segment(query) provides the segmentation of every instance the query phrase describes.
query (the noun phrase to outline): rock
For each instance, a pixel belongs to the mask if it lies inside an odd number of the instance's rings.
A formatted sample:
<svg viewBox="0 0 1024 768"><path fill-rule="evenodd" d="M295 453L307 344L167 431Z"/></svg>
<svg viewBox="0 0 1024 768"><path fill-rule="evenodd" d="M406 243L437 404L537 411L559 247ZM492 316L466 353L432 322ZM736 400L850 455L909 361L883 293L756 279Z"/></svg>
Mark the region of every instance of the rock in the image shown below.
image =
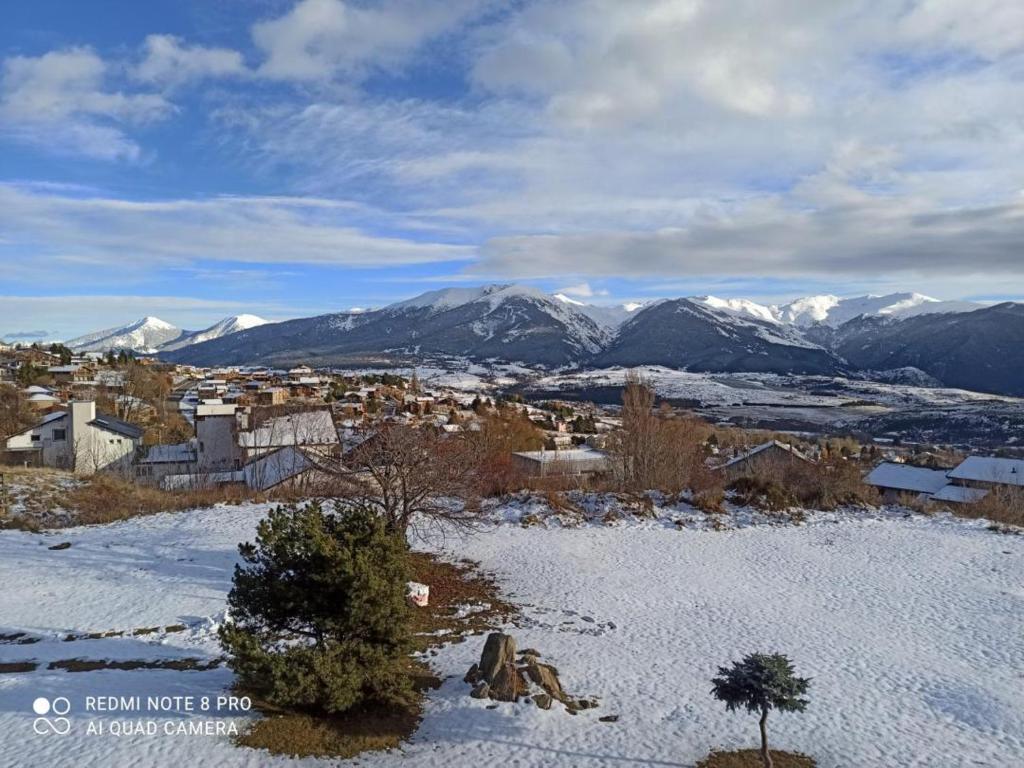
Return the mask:
<svg viewBox="0 0 1024 768"><path fill-rule="evenodd" d="M540 708L544 710L547 710L551 708L553 700L551 696L545 693L537 694L532 697L533 702Z"/></svg>
<svg viewBox="0 0 1024 768"><path fill-rule="evenodd" d="M518 652L518 656L524 657L531 656L537 658L541 657L540 653L534 649L530 648Z"/></svg>
<svg viewBox="0 0 1024 768"><path fill-rule="evenodd" d="M526 673L533 682L543 688L545 692L554 698L560 701L565 701L566 696L560 684L557 669L550 665L542 664L537 662L530 656L530 661L524 668Z"/></svg>
<svg viewBox="0 0 1024 768"><path fill-rule="evenodd" d="M489 698L490 694L490 687L488 683L484 682L481 682L471 691L470 696L473 698L480 699Z"/></svg>
<svg viewBox="0 0 1024 768"><path fill-rule="evenodd" d="M506 663L501 666L495 675L490 687L490 698L499 701L515 702L526 693L527 686L520 671L511 663Z"/></svg>
<svg viewBox="0 0 1024 768"><path fill-rule="evenodd" d="M492 684L500 669L505 665L513 665L516 654L516 646L514 638L502 633L491 633L487 638L478 667L480 678Z"/></svg>
<svg viewBox="0 0 1024 768"><path fill-rule="evenodd" d="M479 666L474 663L464 677L464 682L474 685L480 680Z"/></svg>
<svg viewBox="0 0 1024 768"><path fill-rule="evenodd" d="M62 550L66 550L72 546L72 542L63 542L58 544L48 547L49 550L55 550L57 551Z"/></svg>
<svg viewBox="0 0 1024 768"><path fill-rule="evenodd" d="M598 718L600 722L613 723L619 721L619 715L609 715Z"/></svg>

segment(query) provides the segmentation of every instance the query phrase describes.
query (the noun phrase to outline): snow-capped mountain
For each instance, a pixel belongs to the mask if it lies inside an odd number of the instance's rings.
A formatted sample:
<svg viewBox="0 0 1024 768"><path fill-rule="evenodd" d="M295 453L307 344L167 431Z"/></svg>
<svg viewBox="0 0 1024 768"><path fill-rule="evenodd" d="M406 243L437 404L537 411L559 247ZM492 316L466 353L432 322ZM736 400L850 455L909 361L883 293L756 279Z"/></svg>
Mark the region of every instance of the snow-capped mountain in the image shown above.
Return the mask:
<svg viewBox="0 0 1024 768"><path fill-rule="evenodd" d="M267 320L251 314L242 314L225 318L204 330L193 332L184 332L176 339L160 347L160 351L170 351L194 344L216 339L246 330L268 324Z"/></svg>
<svg viewBox="0 0 1024 768"><path fill-rule="evenodd" d="M747 317L766 322L779 323L778 310L774 307L762 305L746 299L724 299L709 295L692 298L694 302L702 304L712 309L739 317Z"/></svg>
<svg viewBox="0 0 1024 768"><path fill-rule="evenodd" d="M337 313L250 329L236 335L191 346L167 354L168 359L199 364L231 364L248 362L283 363L298 359L328 363L385 356L404 358L431 356L456 356L477 359L501 359L550 366L560 366L580 363L607 345L613 333L574 305L556 299L530 286L500 284L435 290L373 311Z"/></svg>
<svg viewBox="0 0 1024 768"><path fill-rule="evenodd" d="M65 343L69 348L76 351L94 351L105 352L111 350L129 350L142 353L152 353L157 351L160 347L181 337L183 333L181 329L156 317L148 316L127 325L103 330L78 337Z"/></svg>
<svg viewBox="0 0 1024 768"><path fill-rule="evenodd" d="M814 296L777 306L711 296L657 300L639 306L597 307L563 295L551 296L529 286L501 284L436 290L379 309L345 312L252 327L219 338L165 347L161 355L172 361L204 365L311 363L323 365L364 364L448 358L522 363L545 368L656 364L696 371L737 371L821 374L852 374L912 367L945 384L983 391L1024 394L1024 381L1018 373L1024 364L1017 352L1024 337L1024 305L1007 304L990 307L964 302L943 302L915 293L849 298Z"/></svg>
<svg viewBox="0 0 1024 768"><path fill-rule="evenodd" d="M595 305L582 302L561 293L555 293L552 298L574 307L579 311L585 314L601 326L608 329L616 329L624 322L636 311L646 304L634 302L617 305Z"/></svg>
<svg viewBox="0 0 1024 768"><path fill-rule="evenodd" d="M918 315L967 312L982 308L982 304L960 301L944 301L916 293L898 293L880 296L872 295L848 298L842 298L831 295L823 295L801 298L780 307L772 307L773 316L781 322L802 327L821 324L835 328L860 316L872 316L901 319Z"/></svg>
<svg viewBox="0 0 1024 768"><path fill-rule="evenodd" d="M245 330L267 324L266 320L250 313L228 317L201 331L186 331L156 317L146 317L125 326L107 329L78 337L67 342L68 347L76 351L97 351L124 350L147 354L179 349L190 345L224 337Z"/></svg>
<svg viewBox="0 0 1024 768"><path fill-rule="evenodd" d="M752 302L723 302L713 297L666 300L648 306L624 323L610 345L591 361L596 366L632 366L653 364L696 371L738 371L788 373L833 374L843 369L842 361L822 347L808 340L795 328L781 324L773 318L760 312Z"/></svg>

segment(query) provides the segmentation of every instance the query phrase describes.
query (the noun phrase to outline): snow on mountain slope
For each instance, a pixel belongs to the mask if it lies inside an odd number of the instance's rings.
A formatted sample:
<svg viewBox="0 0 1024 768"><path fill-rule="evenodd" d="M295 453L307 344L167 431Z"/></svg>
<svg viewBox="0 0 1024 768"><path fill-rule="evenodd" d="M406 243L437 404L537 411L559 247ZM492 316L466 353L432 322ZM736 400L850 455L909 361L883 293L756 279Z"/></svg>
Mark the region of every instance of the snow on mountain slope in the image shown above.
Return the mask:
<svg viewBox="0 0 1024 768"><path fill-rule="evenodd" d="M125 326L106 329L72 339L66 343L69 348L78 351L94 351L105 352L111 350L129 350L146 353L151 353L182 336L183 331L175 326L155 317L148 316Z"/></svg>
<svg viewBox="0 0 1024 768"><path fill-rule="evenodd" d="M243 314L225 318L217 323L204 330L191 333L185 333L177 339L161 348L162 351L168 351L226 336L231 334L268 324L266 320L255 315L249 314Z"/></svg>
<svg viewBox="0 0 1024 768"><path fill-rule="evenodd" d="M429 292L384 308L383 313L399 315L410 310L428 310L431 316L456 310L472 313L471 326L476 335L487 340L500 338L510 341L533 333L528 323L538 321L537 311L562 326L567 333L569 341L583 352L594 353L607 341L608 325L595 319L577 302L551 296L533 287L515 284L497 284L470 288L452 288Z"/></svg>
<svg viewBox="0 0 1024 768"><path fill-rule="evenodd" d="M775 308L762 305L746 299L724 299L709 295L694 298L693 301L735 316L744 317L752 317L756 319L773 323L779 322Z"/></svg>
<svg viewBox="0 0 1024 768"><path fill-rule="evenodd" d="M981 304L962 301L944 301L916 293L897 293L882 296L872 295L858 297L842 298L832 295L824 295L802 298L775 309L775 315L783 323L804 327L819 323L834 327L860 316L876 316L902 318L925 314L967 312L982 308Z"/></svg>
<svg viewBox="0 0 1024 768"><path fill-rule="evenodd" d="M608 306L588 304L577 300L560 293L555 293L552 298L574 307L603 327L610 329L616 328L628 319L632 313L644 306L640 303L635 303Z"/></svg>

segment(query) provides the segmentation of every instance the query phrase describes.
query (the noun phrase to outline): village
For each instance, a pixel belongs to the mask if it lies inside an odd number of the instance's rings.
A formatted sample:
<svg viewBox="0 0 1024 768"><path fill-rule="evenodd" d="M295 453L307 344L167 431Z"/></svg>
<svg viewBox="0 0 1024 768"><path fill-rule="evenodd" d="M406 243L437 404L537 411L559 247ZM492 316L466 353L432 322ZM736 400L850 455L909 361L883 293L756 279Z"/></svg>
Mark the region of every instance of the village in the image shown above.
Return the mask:
<svg viewBox="0 0 1024 768"><path fill-rule="evenodd" d="M525 401L520 394L505 395L500 388L458 387L421 381L417 369L372 370L316 369L303 365L284 370L256 366L204 368L163 363L152 357L110 353L74 353L58 344L0 348L0 389L3 405L0 465L66 470L78 476L106 473L169 493L226 488L261 495L329 494L330 479L359 470L354 450L393 427L428 431L439 439L482 432L490 421L513 436L502 443L503 459L520 488L605 489L616 470L615 434L622 428L621 406L554 400ZM972 515L984 505L1013 506L1024 483L1024 459L972 454L950 446L907 444L883 436L865 443L846 435L820 435L743 430L720 422L700 426L700 461L723 487L741 478L776 476L782 468L843 462L879 503L925 505ZM667 420L696 421L686 411L660 404L659 416Z"/></svg>

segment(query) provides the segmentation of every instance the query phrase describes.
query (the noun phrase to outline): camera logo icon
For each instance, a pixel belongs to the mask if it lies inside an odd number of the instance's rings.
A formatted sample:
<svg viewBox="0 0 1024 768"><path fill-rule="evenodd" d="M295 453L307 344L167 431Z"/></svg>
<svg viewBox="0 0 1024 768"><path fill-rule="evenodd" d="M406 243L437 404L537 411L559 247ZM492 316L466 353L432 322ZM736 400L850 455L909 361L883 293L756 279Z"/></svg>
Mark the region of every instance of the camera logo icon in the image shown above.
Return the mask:
<svg viewBox="0 0 1024 768"><path fill-rule="evenodd" d="M70 720L66 716L71 710L70 701L64 697L56 697L51 700L44 697L38 697L33 701L32 708L37 717L33 720L33 729L36 734L41 735L50 733L58 735L65 735L70 732L71 725Z"/></svg>

